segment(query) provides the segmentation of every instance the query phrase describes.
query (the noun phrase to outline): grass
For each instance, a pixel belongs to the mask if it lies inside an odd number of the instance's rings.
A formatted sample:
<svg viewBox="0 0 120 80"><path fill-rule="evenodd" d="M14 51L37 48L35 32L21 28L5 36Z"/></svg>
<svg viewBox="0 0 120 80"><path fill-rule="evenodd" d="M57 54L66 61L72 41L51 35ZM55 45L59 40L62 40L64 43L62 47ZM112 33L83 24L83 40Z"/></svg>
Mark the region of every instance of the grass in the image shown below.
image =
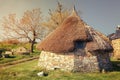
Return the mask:
<svg viewBox="0 0 120 80"><path fill-rule="evenodd" d="M32 60L34 61L30 61L23 63L21 63L11 67L4 69L0 71L0 80L120 80L119 74L120 76L120 71L118 70L117 72L117 70L112 72L104 73L76 73L66 72L58 70L52 71L46 71L48 74L48 76L41 77L37 76L37 73L41 71L42 70L44 70L37 67L38 60ZM114 63L114 67L118 69L120 67L116 67L116 65L115 67L116 63Z"/></svg>
<svg viewBox="0 0 120 80"><path fill-rule="evenodd" d="M31 60L33 61L29 61L22 63L20 63L10 67L4 69L0 69L0 80L120 80L120 76L119 78L120 72L120 67L116 65L119 64L120 64L120 61L118 60L112 60L113 66L114 66L114 70L113 72L103 73L78 73L66 72L58 70L52 71L47 71L43 69L37 67L38 60ZM40 52L35 49L34 48L35 52L35 53L25 56L27 55L19 55L11 56L11 58L0 58L0 64L7 63L5 62L10 62L25 58L29 58L35 56L39 56ZM30 45L28 44L23 44L11 45L7 45L1 44L0 47L3 51L6 50L12 49L15 48L22 46L27 47L25 48L29 48ZM46 72L47 74L48 72L48 76L45 76L41 77L37 76L37 73L41 71L42 71L42 70Z"/></svg>
<svg viewBox="0 0 120 80"><path fill-rule="evenodd" d="M18 60L26 58L30 58L34 56L30 55L15 55L17 56L12 56L9 58L0 58L0 64L6 63Z"/></svg>
<svg viewBox="0 0 120 80"><path fill-rule="evenodd" d="M10 55L10 57L8 58L0 58L0 64L1 64L14 61L26 58L31 58L32 57L39 56L40 52L41 51L39 51L35 48L36 44L34 46L34 53L33 53L29 55ZM13 44L8 44L0 43L0 51L4 52L1 54L5 54L3 53L8 50L15 49L22 46L23 47L27 48L28 50L30 48L30 44L29 43L25 43Z"/></svg>
<svg viewBox="0 0 120 80"><path fill-rule="evenodd" d="M0 58L0 64L6 63L18 60L23 59L31 58L34 57L38 57L40 54L40 52L36 52L34 53L33 53L29 55L12 55L8 58Z"/></svg>

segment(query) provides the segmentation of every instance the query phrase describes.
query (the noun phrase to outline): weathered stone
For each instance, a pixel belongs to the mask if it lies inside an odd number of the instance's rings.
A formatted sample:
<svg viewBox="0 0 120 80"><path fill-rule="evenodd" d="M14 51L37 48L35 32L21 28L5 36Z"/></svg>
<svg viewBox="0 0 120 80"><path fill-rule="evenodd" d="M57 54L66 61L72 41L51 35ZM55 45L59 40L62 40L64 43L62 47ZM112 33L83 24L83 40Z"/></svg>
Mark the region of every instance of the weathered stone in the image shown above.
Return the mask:
<svg viewBox="0 0 120 80"><path fill-rule="evenodd" d="M81 55L77 56L79 55L74 53L75 52L69 53L63 53L68 55L65 55L59 54L48 52L42 51L40 55L38 66L44 67L49 70L59 69L67 71L82 72L98 72L100 70L104 70L102 69L108 70L112 67L111 66L109 58L109 54L107 53L102 54L102 53L95 56L96 55L88 57L87 55Z"/></svg>
<svg viewBox="0 0 120 80"><path fill-rule="evenodd" d="M14 49L12 51L13 53L23 55L29 55L30 53L27 49L23 47L18 47L20 48Z"/></svg>
<svg viewBox="0 0 120 80"><path fill-rule="evenodd" d="M112 40L112 45L114 50L113 53L113 57L116 59L120 59L120 39L114 39L116 40Z"/></svg>
<svg viewBox="0 0 120 80"><path fill-rule="evenodd" d="M5 54L13 55L13 52L11 51L6 51Z"/></svg>
<svg viewBox="0 0 120 80"><path fill-rule="evenodd" d="M36 74L39 76L40 77L44 76L44 72L43 71Z"/></svg>
<svg viewBox="0 0 120 80"><path fill-rule="evenodd" d="M8 54L4 54L3 57L6 58L10 58L10 55Z"/></svg>
<svg viewBox="0 0 120 80"><path fill-rule="evenodd" d="M44 67L48 69L52 69L52 70L56 68L59 68L65 70L72 70L72 69L74 66L74 59L70 57L72 56L70 55L71 56L67 55L58 55L54 53L46 52L42 51L40 56L38 65ZM74 55L73 54L73 56L74 56ZM66 66L67 66L67 67L66 68Z"/></svg>

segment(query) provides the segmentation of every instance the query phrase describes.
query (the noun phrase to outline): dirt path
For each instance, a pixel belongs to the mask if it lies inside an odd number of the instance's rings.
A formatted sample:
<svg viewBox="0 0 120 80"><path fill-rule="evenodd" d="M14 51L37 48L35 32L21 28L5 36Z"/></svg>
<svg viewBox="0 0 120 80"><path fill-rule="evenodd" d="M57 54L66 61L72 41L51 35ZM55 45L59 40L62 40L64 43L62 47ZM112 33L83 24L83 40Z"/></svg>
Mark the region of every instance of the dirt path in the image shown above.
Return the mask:
<svg viewBox="0 0 120 80"><path fill-rule="evenodd" d="M23 59L15 61L2 64L0 64L0 69L3 69L8 67L11 66L21 63L28 61L34 60L35 59L39 59L39 57L33 57L31 58Z"/></svg>

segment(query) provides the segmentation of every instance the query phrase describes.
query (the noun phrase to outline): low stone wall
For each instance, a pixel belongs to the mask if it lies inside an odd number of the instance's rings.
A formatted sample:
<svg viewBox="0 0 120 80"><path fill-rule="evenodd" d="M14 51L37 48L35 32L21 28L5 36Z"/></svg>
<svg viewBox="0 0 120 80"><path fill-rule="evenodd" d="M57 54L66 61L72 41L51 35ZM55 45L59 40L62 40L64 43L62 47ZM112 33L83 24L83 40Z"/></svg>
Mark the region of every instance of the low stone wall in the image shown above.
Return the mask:
<svg viewBox="0 0 120 80"><path fill-rule="evenodd" d="M58 68L59 69L67 71L82 72L97 72L104 69L105 70L109 70L111 66L109 58L109 54L106 53L102 54L104 53L99 53L96 55L89 55L89 56L86 54L77 52L69 53L58 54L49 52L42 51L40 55L38 66L40 66L46 68L46 69L51 70L51 69L53 70Z"/></svg>
<svg viewBox="0 0 120 80"><path fill-rule="evenodd" d="M99 70L98 62L96 56L86 57L79 56L77 59L77 55L74 60L74 69L72 69L76 72L98 72Z"/></svg>
<svg viewBox="0 0 120 80"><path fill-rule="evenodd" d="M113 57L116 59L120 59L120 39L114 39L116 40L112 40L112 45L114 50L113 53Z"/></svg>

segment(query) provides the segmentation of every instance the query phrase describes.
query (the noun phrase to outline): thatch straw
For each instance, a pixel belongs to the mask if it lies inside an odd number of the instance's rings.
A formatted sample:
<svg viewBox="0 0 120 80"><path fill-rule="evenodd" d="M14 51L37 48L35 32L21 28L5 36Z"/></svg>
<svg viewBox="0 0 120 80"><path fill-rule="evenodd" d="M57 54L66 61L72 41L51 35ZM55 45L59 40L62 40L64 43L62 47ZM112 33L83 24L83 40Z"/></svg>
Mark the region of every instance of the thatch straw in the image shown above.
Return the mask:
<svg viewBox="0 0 120 80"><path fill-rule="evenodd" d="M93 40L89 42L88 41L86 46L89 51L95 51L99 50L100 52L100 50L107 51L111 51L112 50L112 46L110 44L109 40L106 36L99 32L90 27L91 26L86 26L87 30L88 29L91 36Z"/></svg>
<svg viewBox="0 0 120 80"><path fill-rule="evenodd" d="M109 35L108 36L110 40L112 40L119 39L120 37L120 29L117 29L116 32Z"/></svg>
<svg viewBox="0 0 120 80"><path fill-rule="evenodd" d="M79 17L74 15L73 17L72 15L66 19L60 27L59 27L54 31L46 38L39 44L37 48L41 50L56 52L68 52L73 50L74 48L74 41L78 40L85 41L86 41L88 37L87 38L86 29L82 20L81 21Z"/></svg>
<svg viewBox="0 0 120 80"><path fill-rule="evenodd" d="M88 50L89 51L105 50L112 50L112 48L109 42L109 40L106 36L90 27L85 24L76 13L72 13L72 15L71 15L66 19L65 20L62 25L55 30L47 37L39 44L38 44L37 48L40 50L53 52L58 53L69 52L74 50L75 48L75 42L77 41L81 41L86 42L86 47Z"/></svg>

